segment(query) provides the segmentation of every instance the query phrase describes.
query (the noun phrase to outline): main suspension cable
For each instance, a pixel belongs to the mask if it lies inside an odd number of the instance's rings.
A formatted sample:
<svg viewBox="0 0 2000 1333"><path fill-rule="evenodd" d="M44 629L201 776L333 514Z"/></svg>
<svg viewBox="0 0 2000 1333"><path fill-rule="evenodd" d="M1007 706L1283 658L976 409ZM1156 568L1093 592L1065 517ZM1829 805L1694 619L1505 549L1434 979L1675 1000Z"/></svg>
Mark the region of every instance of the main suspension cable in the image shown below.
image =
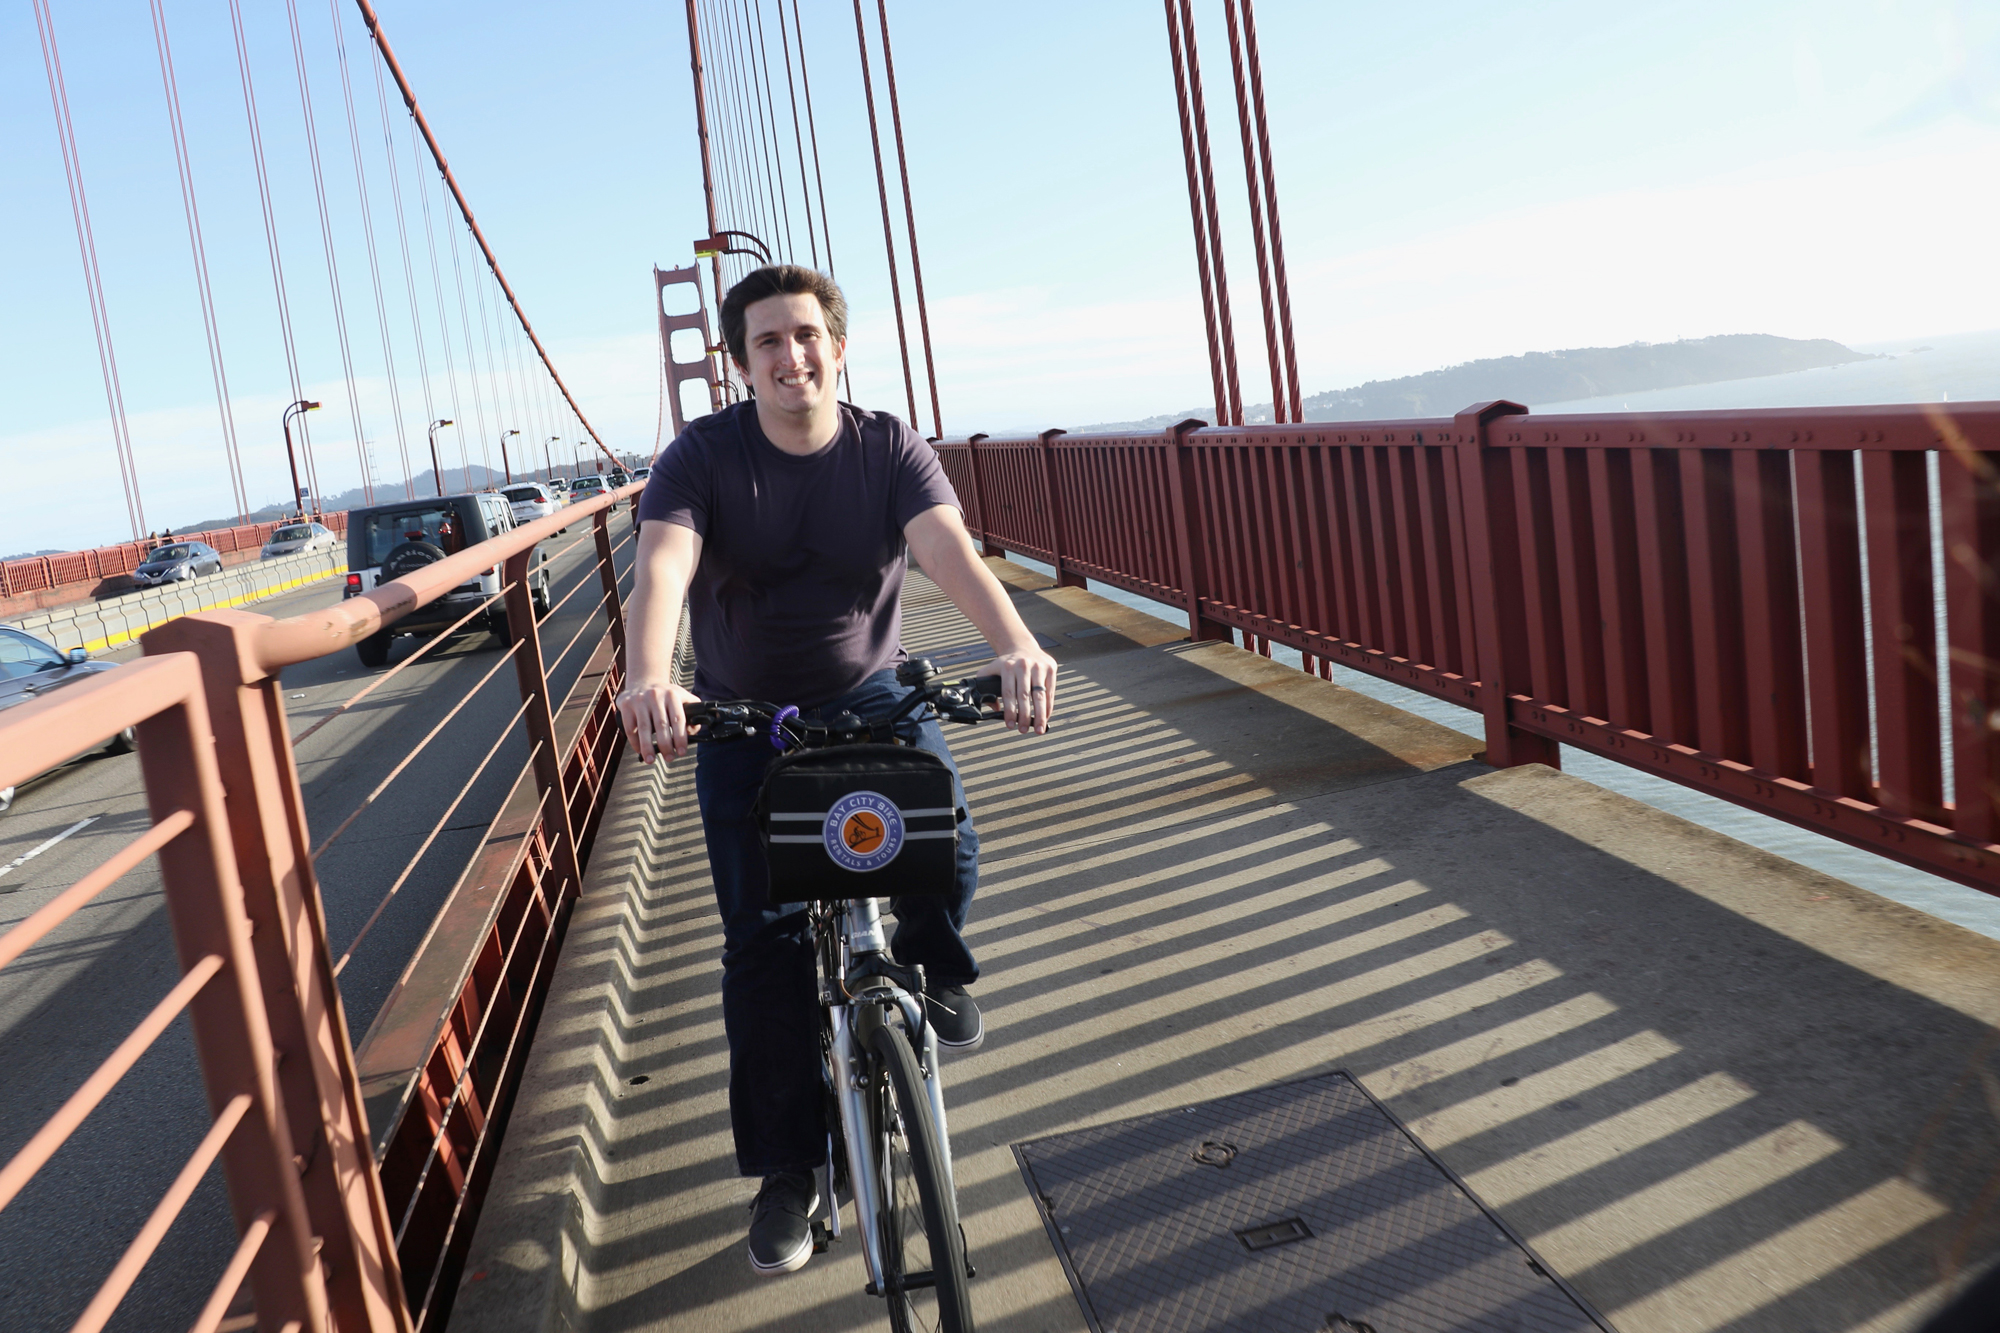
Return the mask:
<svg viewBox="0 0 2000 1333"><path fill-rule="evenodd" d="M467 225L528 338L533 344L556 388L560 390L583 428L608 458L616 459L589 423L553 365L553 361L535 333L518 298L507 281L469 206L415 97L414 92L383 32L377 15L370 0L356 0L372 37L401 92L415 127L420 130L441 175Z"/></svg>

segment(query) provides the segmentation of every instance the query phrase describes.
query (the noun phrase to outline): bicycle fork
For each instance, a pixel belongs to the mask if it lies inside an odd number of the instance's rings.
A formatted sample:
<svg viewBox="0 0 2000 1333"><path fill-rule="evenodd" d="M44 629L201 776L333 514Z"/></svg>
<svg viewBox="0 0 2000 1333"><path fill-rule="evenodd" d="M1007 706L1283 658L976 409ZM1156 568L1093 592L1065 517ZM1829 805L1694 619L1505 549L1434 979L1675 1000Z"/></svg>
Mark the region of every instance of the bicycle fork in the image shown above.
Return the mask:
<svg viewBox="0 0 2000 1333"><path fill-rule="evenodd" d="M896 986L877 986L866 999L844 1004L829 996L833 1075L849 1169L849 1185L856 1203L856 1219L871 1285L879 1291L885 1280L876 1210L884 1201L882 1158L889 1148L886 1140L870 1142L870 1096L880 1096L880 1089L862 1085L863 1078L884 1076L878 1070L868 1075L869 1066L863 1055L868 1025L884 1022L886 1005L893 1004L901 1011L907 1032L923 1035L919 1059L928 1100L944 1155L947 1188L956 1194L935 1034L922 1013L923 999ZM858 957L889 952L876 899L849 902L844 940L843 972ZM837 1237L839 1201L829 1189L830 1232Z"/></svg>

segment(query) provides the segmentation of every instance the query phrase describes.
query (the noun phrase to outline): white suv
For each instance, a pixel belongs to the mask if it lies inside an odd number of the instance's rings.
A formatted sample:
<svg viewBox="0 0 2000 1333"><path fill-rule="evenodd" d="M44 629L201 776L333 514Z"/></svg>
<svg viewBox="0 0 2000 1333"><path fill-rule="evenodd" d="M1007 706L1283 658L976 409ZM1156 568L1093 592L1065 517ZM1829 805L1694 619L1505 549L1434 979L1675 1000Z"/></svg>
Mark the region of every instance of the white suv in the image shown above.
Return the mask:
<svg viewBox="0 0 2000 1333"><path fill-rule="evenodd" d="M523 524L554 514L559 505L547 487L540 483L528 482L505 486L500 492L510 504L514 519L517 524Z"/></svg>

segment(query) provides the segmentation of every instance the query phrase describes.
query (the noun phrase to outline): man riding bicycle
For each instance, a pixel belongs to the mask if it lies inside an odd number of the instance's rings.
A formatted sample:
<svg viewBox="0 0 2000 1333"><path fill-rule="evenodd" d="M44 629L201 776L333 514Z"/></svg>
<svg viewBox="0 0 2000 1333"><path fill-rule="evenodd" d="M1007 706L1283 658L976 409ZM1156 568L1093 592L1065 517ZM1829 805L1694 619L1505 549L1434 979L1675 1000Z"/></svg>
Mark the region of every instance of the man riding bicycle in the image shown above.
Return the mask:
<svg viewBox="0 0 2000 1333"><path fill-rule="evenodd" d="M720 310L723 341L754 397L691 424L657 460L640 503L636 582L627 610L629 679L617 702L626 734L643 762L687 755L686 705L698 699L754 698L798 705L807 721L885 712L910 691L894 679L900 661L900 596L909 554L979 630L997 656L976 674L1000 677L1002 720L1025 734L1044 732L1053 713L1057 671L972 548L955 494L930 445L901 420L839 402L834 394L846 350L847 304L831 278L797 265L759 268L729 290ZM810 929L800 904L773 903L753 808L772 752L740 743L699 749L695 785L724 932L723 1009L731 1062L730 1111L740 1173L763 1178L750 1229L750 1263L764 1276L796 1271L812 1255L811 1217L819 1202L813 1173L827 1160L825 1110ZM961 817L954 893L899 901L892 946L898 964L924 968L926 1015L942 1049L972 1050L984 1039L983 1019L968 990L979 969L961 934L977 880L977 838L968 816ZM675 633L687 605L697 666L692 693L671 681ZM905 737L952 764L940 726L911 723ZM952 767L960 810L966 799Z"/></svg>

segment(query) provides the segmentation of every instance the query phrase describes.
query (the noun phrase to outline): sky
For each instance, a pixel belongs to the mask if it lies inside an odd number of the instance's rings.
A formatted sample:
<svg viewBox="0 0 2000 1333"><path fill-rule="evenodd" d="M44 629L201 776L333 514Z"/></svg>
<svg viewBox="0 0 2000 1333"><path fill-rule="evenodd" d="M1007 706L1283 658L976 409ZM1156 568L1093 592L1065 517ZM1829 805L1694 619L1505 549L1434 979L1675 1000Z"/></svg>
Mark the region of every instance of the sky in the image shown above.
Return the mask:
<svg viewBox="0 0 2000 1333"><path fill-rule="evenodd" d="M1262 0L1258 19L1304 392L1524 351L1751 331L1866 344L2000 327L2000 6L1935 0L1438 3L1413 6ZM894 0L889 7L945 432L1013 433L1169 412L1208 400L1207 364L1163 10L1149 0L951 5ZM381 0L377 11L506 275L592 426L619 451L650 452L661 435L660 364L650 268L685 265L705 227L683 6L607 0L472 5ZM405 277L367 42L352 4L295 0L328 210L323 232L286 7L266 0L242 12L294 336L322 491L360 484L355 408L374 484L400 494L407 471L427 469L426 420L453 416L438 438L447 463L498 461L499 432L519 428L512 455L575 452L576 425L535 404L468 239L450 229L434 173L417 168L402 115L392 117L411 266ZM51 0L148 527L178 526L234 511L223 432L149 9L137 0ZM83 546L130 537L58 140L30 5L0 12L0 242L10 262L0 268L0 552ZM226 0L163 0L234 426L253 505L289 493L280 414L292 397ZM850 297L852 397L906 413L850 2L800 0L837 274ZM1221 3L1195 0L1246 397L1268 400ZM331 236L355 388L347 390L323 236ZM358 139L383 292L379 315L356 184ZM489 336L512 371L473 387L464 335L484 377ZM353 140L342 95L337 24L357 102ZM409 304L414 285L429 377L420 378ZM441 294L454 345L447 364L436 329Z"/></svg>

